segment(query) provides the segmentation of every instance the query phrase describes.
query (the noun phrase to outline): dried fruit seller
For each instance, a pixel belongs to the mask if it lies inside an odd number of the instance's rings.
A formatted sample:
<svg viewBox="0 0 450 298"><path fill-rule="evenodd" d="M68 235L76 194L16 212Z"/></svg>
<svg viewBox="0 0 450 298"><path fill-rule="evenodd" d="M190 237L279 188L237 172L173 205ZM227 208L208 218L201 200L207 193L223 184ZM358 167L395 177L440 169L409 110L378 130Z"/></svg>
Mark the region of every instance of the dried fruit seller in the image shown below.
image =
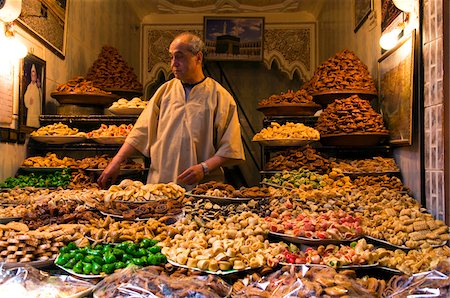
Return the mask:
<svg viewBox="0 0 450 298"><path fill-rule="evenodd" d="M202 66L204 57L204 44L198 36L185 32L175 37L169 48L171 59L171 67L175 78L165 83L157 90L119 151L98 179L99 184L104 188L111 178L113 183L119 171L120 163L138 151L150 158L151 162L147 183L165 183L174 181L188 188L200 182L211 180L222 181L224 177L221 166L234 164L245 159L241 136L236 103L230 94L218 82L204 75Z"/></svg>

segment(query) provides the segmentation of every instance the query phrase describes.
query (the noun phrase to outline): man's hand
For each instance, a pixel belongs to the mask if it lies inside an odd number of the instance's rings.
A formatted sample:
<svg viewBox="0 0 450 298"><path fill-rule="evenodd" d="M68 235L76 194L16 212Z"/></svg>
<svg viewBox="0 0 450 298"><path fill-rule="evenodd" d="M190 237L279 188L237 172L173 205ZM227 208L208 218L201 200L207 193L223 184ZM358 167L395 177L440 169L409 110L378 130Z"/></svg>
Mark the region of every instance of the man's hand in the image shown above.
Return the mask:
<svg viewBox="0 0 450 298"><path fill-rule="evenodd" d="M118 175L120 171L120 162L116 162L115 163L114 158L103 171L99 178L98 178L97 182L101 188L106 188L106 186L110 184L114 184L117 179Z"/></svg>
<svg viewBox="0 0 450 298"><path fill-rule="evenodd" d="M192 185L196 184L202 180L204 176L203 168L200 163L196 165L192 166L187 169L177 177L177 181L182 183L186 185Z"/></svg>

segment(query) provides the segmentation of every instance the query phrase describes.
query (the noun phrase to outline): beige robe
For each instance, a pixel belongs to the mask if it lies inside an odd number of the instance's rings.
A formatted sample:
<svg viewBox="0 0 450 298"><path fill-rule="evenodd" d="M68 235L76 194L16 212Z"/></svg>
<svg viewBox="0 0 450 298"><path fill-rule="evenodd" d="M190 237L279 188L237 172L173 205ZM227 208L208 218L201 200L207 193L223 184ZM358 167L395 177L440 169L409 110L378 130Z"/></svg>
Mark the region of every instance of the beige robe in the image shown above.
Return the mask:
<svg viewBox="0 0 450 298"><path fill-rule="evenodd" d="M146 109L142 112L133 129L127 137L126 142L131 145L151 160L147 183L167 183L172 181L176 182L178 175L191 166L206 160L215 155L233 159L236 163L245 159L241 136L236 104L230 94L221 85L211 78L206 78L203 82L193 87L186 101L185 91L180 80L174 79L167 82L159 88L151 99ZM219 168L209 174L205 179L223 181L223 170Z"/></svg>

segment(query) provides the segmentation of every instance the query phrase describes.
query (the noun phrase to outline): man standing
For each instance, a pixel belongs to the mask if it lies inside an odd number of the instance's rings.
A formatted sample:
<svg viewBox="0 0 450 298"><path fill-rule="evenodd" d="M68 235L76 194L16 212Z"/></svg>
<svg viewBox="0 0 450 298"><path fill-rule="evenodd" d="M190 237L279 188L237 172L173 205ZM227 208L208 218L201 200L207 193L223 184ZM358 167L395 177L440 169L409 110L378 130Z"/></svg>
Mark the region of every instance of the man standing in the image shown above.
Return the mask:
<svg viewBox="0 0 450 298"><path fill-rule="evenodd" d="M224 177L222 167L228 165L235 164L245 159L241 137L236 104L231 95L215 80L205 77L202 67L204 56L204 44L198 36L185 32L175 37L169 48L171 59L171 67L175 78L165 83L158 89L137 121L122 147L99 178L98 182L103 188L110 179L114 182L120 169L120 163L138 151L151 159L147 183L159 183L176 182L188 188L198 183L210 180L223 181Z"/></svg>

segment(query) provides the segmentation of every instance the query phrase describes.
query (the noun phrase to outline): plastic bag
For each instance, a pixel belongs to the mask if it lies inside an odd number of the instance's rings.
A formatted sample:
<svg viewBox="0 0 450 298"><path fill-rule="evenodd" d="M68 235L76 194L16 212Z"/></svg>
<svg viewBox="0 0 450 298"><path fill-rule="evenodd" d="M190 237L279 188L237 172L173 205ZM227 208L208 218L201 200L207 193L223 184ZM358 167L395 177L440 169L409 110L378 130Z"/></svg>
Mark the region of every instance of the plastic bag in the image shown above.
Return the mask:
<svg viewBox="0 0 450 298"><path fill-rule="evenodd" d="M420 273L409 276L404 275L400 276L395 276L389 280L386 290L385 289L384 297L391 298L401 298L405 297L412 298L420 298L443 297L450 297L450 263L448 260L439 263L435 270Z"/></svg>
<svg viewBox="0 0 450 298"><path fill-rule="evenodd" d="M44 272L29 266L6 269L3 268L3 263L0 264L0 297L53 297L57 298L62 297L66 297L84 293L86 295L91 292L95 285L85 281L79 280L69 276L51 276Z"/></svg>
<svg viewBox="0 0 450 298"><path fill-rule="evenodd" d="M116 297L131 297L136 298L143 297L199 297L197 298L206 297L227 297L231 292L231 286L220 278L214 275L197 275L187 276L179 274L168 275L162 267L150 266L144 268L140 268L136 266L130 266L105 278L102 282L99 283L95 291L95 297L99 298Z"/></svg>
<svg viewBox="0 0 450 298"><path fill-rule="evenodd" d="M377 297L376 288L371 290L358 283L352 270L346 270L339 273L332 268L315 266L313 267L303 265L301 266L286 266L279 270L257 281L251 283L233 295L233 297L281 297L285 298L292 297L319 297L323 295L328 295L332 297L337 297L346 295L346 297Z"/></svg>

